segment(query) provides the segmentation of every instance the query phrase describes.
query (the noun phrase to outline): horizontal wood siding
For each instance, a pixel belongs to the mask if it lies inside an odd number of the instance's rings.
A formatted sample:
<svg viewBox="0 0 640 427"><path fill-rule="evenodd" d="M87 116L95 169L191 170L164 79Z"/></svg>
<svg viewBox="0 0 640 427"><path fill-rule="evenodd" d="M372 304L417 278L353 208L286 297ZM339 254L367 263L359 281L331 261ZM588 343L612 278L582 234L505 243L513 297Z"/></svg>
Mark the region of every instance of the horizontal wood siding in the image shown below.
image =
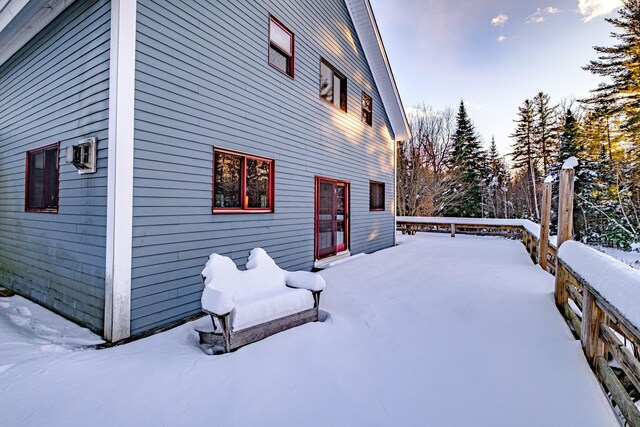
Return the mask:
<svg viewBox="0 0 640 427"><path fill-rule="evenodd" d="M199 312L202 287L198 276L209 254L215 252L230 256L242 267L251 248L264 247L283 268L310 270L314 260L314 211L315 175L351 182L351 252L369 252L393 245L393 143L389 123L343 0L232 2L211 1L175 2L140 0L138 6L136 90L132 307L132 332L137 333ZM275 159L276 179L275 214L211 215L212 155L213 145ZM295 33L295 80L268 65L268 35L269 13ZM321 56L348 78L348 111L347 115L319 98L319 72ZM369 212L369 179L386 183L386 211ZM373 96L373 127L360 122L362 90Z"/></svg>
<svg viewBox="0 0 640 427"><path fill-rule="evenodd" d="M78 1L74 3L0 68L0 224L0 284L98 332L103 330L105 258L108 93L110 26L110 1ZM26 151L60 141L59 213L55 214L41 213L24 212L25 178L25 159ZM98 170L96 174L79 175L75 167L65 162L65 148L90 135L98 138Z"/></svg>

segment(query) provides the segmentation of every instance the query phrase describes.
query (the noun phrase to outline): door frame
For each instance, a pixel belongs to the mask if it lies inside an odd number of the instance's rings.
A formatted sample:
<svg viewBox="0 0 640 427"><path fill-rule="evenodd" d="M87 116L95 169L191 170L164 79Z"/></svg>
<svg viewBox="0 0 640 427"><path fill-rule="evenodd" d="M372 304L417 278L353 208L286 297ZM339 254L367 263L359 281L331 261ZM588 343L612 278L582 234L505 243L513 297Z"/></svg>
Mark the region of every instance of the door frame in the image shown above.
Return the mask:
<svg viewBox="0 0 640 427"><path fill-rule="evenodd" d="M316 176L315 179L314 226L314 259L316 260L328 258L337 254L328 255L321 258L319 256L319 235L318 237L319 225L318 216L319 210L320 188L320 181L333 182L336 186L342 184L345 188L345 217L344 221L345 225L344 230L345 235L344 240L345 248L342 252L350 250L350 181L342 180L321 176ZM336 250L336 253L341 253Z"/></svg>

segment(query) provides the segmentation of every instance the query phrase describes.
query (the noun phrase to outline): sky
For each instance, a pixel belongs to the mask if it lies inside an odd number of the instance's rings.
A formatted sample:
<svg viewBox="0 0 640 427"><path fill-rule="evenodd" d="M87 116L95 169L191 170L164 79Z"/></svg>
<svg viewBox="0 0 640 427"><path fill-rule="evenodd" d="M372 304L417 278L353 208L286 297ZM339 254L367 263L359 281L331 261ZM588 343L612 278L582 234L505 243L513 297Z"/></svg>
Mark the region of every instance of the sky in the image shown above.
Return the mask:
<svg viewBox="0 0 640 427"><path fill-rule="evenodd" d="M549 94L554 105L571 98L585 98L602 80L581 68L597 56L592 47L613 45L614 41L609 35L615 28L604 19L616 16L620 0L370 0L396 80L405 109L424 103L438 111L449 106L457 111L460 101L464 100L471 118L487 147L494 135L501 155L509 155L513 141L509 136L514 130L518 106L541 91Z"/></svg>

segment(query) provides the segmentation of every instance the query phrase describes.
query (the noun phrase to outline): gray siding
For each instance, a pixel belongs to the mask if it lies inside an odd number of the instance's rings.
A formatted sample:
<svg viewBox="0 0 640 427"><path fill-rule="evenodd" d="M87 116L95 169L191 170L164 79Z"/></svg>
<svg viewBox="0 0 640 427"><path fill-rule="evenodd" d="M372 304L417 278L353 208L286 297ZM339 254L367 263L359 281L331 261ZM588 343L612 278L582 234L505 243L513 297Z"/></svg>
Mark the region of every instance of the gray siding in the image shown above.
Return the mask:
<svg viewBox="0 0 640 427"><path fill-rule="evenodd" d="M77 1L0 67L0 221L0 286L5 286L99 332L103 330L105 248L109 56L110 30L110 1ZM59 183L59 214L27 213L24 209L26 151L56 142L60 142L61 151ZM63 153L66 147L89 135L99 139L98 172L92 175L79 175L73 166L65 164Z"/></svg>
<svg viewBox="0 0 640 427"><path fill-rule="evenodd" d="M314 207L315 175L351 182L351 252L370 252L393 244L393 145L389 123L343 0L311 1L213 1L173 2L140 0L138 6L136 89L132 308L132 332L137 333L200 311L201 284L198 276L209 254L214 251L230 256L242 266L251 247L264 247L284 269L311 269L314 257ZM276 159L276 199L274 214L211 215L212 145ZM270 12L295 34L295 80L268 66L268 20ZM322 56L348 77L348 115L319 99L319 64ZM369 212L369 179L386 183L386 212ZM360 97L363 89L374 99L373 128L360 123Z"/></svg>

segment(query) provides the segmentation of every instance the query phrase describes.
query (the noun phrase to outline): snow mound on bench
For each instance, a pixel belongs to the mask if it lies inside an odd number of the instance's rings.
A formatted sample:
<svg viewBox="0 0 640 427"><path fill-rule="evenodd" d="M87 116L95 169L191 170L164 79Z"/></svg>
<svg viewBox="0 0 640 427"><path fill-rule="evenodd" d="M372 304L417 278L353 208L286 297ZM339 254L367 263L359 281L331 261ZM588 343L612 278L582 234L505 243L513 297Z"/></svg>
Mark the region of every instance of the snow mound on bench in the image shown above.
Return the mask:
<svg viewBox="0 0 640 427"><path fill-rule="evenodd" d="M324 289L324 279L317 274L306 272L290 273L280 268L263 248L255 248L250 253L244 271L239 270L230 258L213 253L202 271L205 287L201 300L202 307L205 311L221 315L230 313L232 329L237 330L312 308L314 304L314 298L309 290ZM288 282L292 286L302 288L297 290L287 286Z"/></svg>

